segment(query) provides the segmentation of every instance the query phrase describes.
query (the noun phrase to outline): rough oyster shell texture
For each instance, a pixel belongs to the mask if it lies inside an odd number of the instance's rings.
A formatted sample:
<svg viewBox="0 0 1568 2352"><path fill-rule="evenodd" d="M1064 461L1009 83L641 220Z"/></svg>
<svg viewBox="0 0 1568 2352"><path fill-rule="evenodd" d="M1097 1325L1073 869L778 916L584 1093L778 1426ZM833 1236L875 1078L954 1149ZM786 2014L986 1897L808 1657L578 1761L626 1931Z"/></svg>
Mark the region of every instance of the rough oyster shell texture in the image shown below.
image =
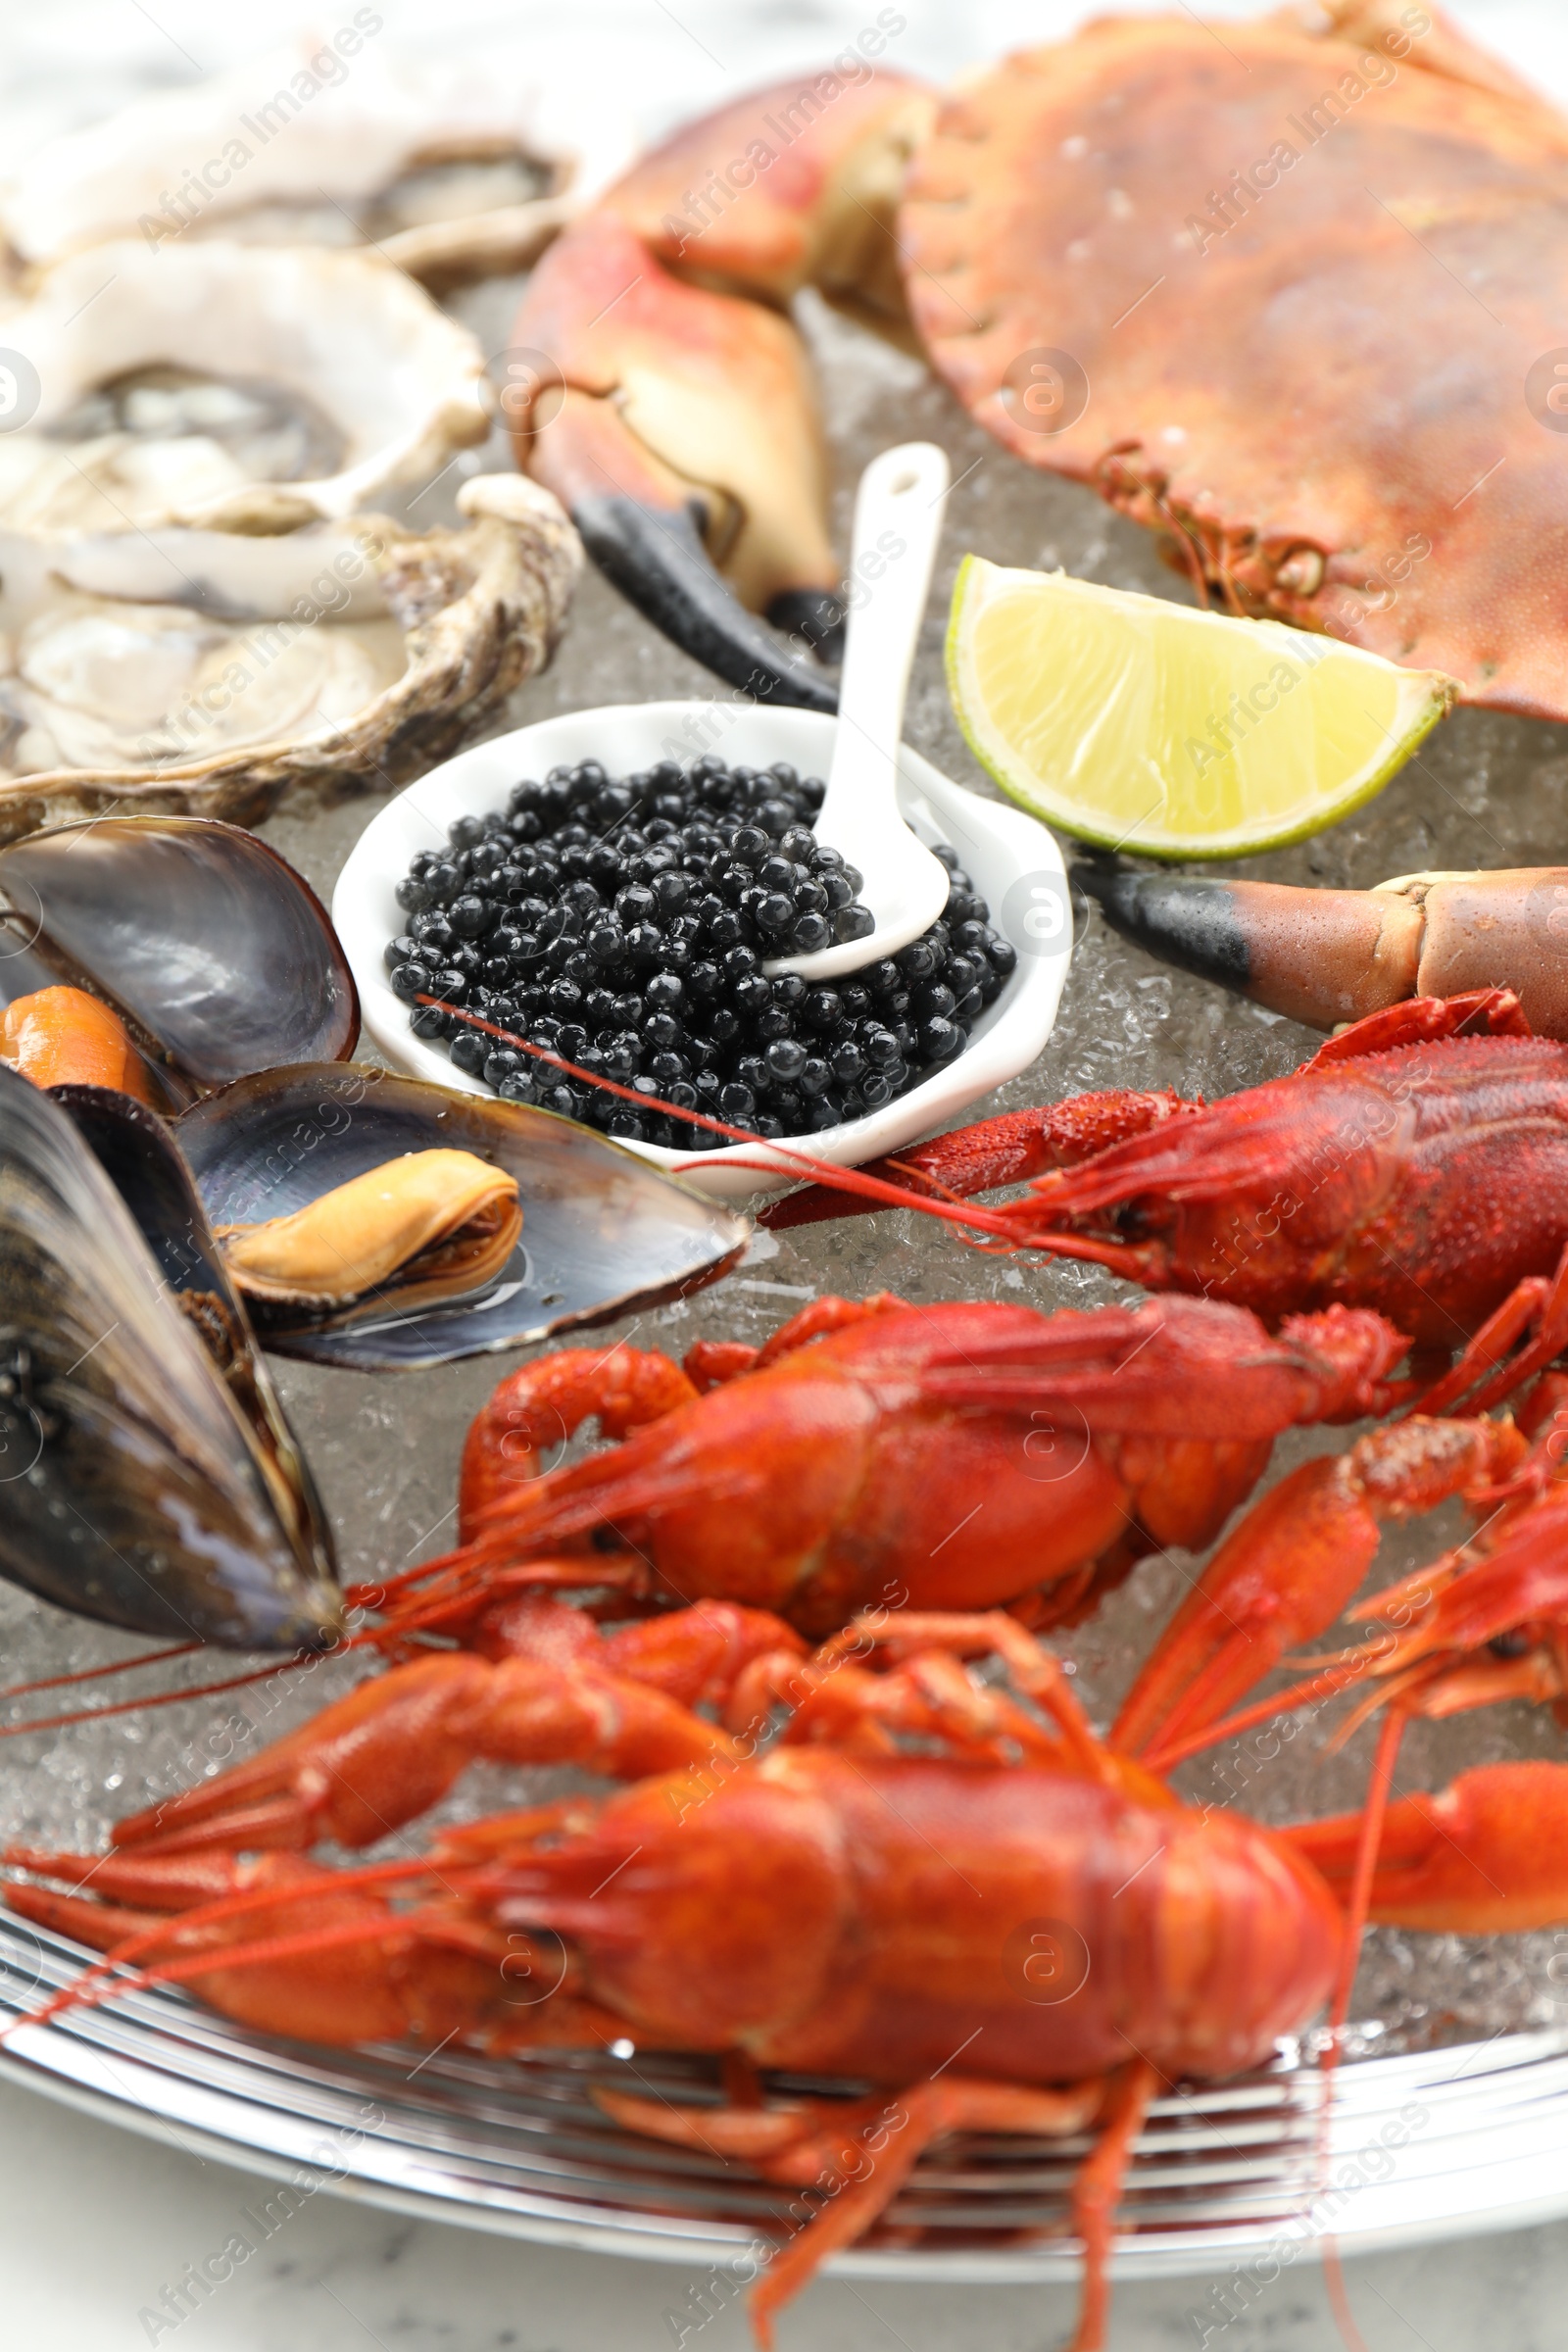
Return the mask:
<svg viewBox="0 0 1568 2352"><path fill-rule="evenodd" d="M45 266L85 247L138 233L156 248L178 236L221 236L270 245L375 246L380 253L428 284L523 268L580 201L629 163L637 142L625 115L603 90L577 92L571 76L541 70L538 39L506 48L487 41L484 64L399 55L343 24L330 41L303 39L185 87L138 98L107 120L52 140L0 181L0 232L19 268Z"/></svg>
<svg viewBox="0 0 1568 2352"><path fill-rule="evenodd" d="M488 434L491 413L479 344L402 271L365 254L184 240L159 249L127 238L85 250L43 273L27 299L0 315L0 336L37 405L23 428L0 435L0 522L38 533L180 524L268 534L349 514L393 484L419 480ZM138 381L145 371L173 373L174 382Z"/></svg>
<svg viewBox="0 0 1568 2352"><path fill-rule="evenodd" d="M458 495L466 526L414 535L378 516L263 541L220 532L104 533L47 546L19 534L0 546L0 840L105 810L186 812L255 823L290 786L325 796L370 783L399 784L444 757L549 656L559 636L582 556L574 531L552 497L519 475L477 475Z"/></svg>

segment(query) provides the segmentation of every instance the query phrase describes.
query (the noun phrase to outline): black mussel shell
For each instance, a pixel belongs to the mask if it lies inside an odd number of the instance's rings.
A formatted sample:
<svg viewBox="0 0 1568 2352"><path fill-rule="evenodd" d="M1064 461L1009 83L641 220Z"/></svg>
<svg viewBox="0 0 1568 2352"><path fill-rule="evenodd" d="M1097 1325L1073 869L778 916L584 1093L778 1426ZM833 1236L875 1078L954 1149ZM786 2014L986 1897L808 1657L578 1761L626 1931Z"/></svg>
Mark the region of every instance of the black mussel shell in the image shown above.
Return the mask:
<svg viewBox="0 0 1568 2352"><path fill-rule="evenodd" d="M212 819L164 816L106 817L24 837L0 851L0 1004L61 981L83 985L118 1008L150 1060L185 1082L183 1098L280 1062L345 1059L359 1039L359 1009L356 986L326 911L302 878L269 847L239 828Z"/></svg>
<svg viewBox="0 0 1568 2352"><path fill-rule="evenodd" d="M265 1346L272 1351L364 1370L417 1367L535 1342L687 1294L727 1273L745 1248L751 1230L745 1220L581 1125L534 1107L461 1094L362 1064L328 1065L260 1072L194 1105L177 1122L176 1135L214 1227L289 1215L332 1189L403 1153L433 1149L465 1150L517 1177L523 1214L522 1238L502 1276L475 1294L402 1311L391 1289L385 1315L333 1328L329 1319L271 1308L256 1322Z"/></svg>
<svg viewBox="0 0 1568 2352"><path fill-rule="evenodd" d="M187 1167L166 1124L134 1101L111 1090L65 1085L50 1093L65 1107L122 1200L165 1279L170 1296L194 1328L251 1428L279 1516L302 1557L310 1558L322 1581L336 1583L335 1555L330 1527L310 1468L291 1431L259 1348L243 1301L235 1290Z"/></svg>
<svg viewBox="0 0 1568 2352"><path fill-rule="evenodd" d="M141 1212L156 1223L160 1197L175 1217L171 1250L189 1250L184 1283L204 1282L203 1250L190 1245L191 1214L151 1113L99 1090L70 1090L87 1100L88 1123L80 1129L63 1104L0 1065L0 1574L71 1611L156 1637L277 1650L329 1647L342 1636L341 1602L311 1491L283 1495L292 1445L278 1415L277 1442L257 1435L239 1383L220 1375L199 1323L165 1295L170 1276L83 1137L93 1128L123 1172ZM111 1144L106 1122L124 1117L127 1132ZM220 1290L220 1319L240 1312ZM232 1345L247 1340L241 1316Z"/></svg>

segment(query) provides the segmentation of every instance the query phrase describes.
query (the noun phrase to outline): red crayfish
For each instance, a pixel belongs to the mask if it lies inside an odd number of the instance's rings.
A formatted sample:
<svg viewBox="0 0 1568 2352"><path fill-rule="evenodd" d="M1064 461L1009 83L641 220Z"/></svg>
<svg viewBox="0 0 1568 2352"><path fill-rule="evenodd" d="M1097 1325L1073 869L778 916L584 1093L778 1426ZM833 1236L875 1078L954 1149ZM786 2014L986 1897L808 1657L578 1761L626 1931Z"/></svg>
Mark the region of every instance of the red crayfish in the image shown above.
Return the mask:
<svg viewBox="0 0 1568 2352"><path fill-rule="evenodd" d="M955 2130L1055 2136L1101 2127L1072 2197L1087 2272L1077 2352L1104 2343L1105 2261L1121 2180L1150 2100L1167 2081L1219 2078L1260 2063L1317 2013L1354 1947L1330 1885L1347 1879L1360 1832L1352 1818L1276 1834L1239 1814L1183 1807L1147 1770L1097 1741L1056 1662L1009 1616L900 1616L856 1624L808 1660L786 1626L718 1602L605 1637L579 1613L541 1593L514 1603L506 1657L440 1655L393 1669L249 1763L118 1827L107 1858L15 1849L14 1910L110 1954L38 2015L151 1983L189 1984L218 2008L260 2030L343 2045L406 2035L507 2054L544 2046L698 2050L725 2058L727 2098L694 2108L599 2087L599 2104L628 2129L744 2161L775 2182L813 2191L814 2214L770 2264L752 2299L759 2339L826 2255L876 2224L926 2146ZM1568 1830L1568 1772L1528 1764L1479 1772L1396 1811L1372 1913L1450 1928L1532 1925L1563 1915L1558 1854ZM331 1870L307 1857L318 1839L361 1848L416 1817L475 1759L586 1761L634 1785L442 1830L418 1858ZM860 2097L768 2099L756 2068L843 2072L875 2086ZM1075 1981L1044 2002L1027 1969L1045 1921ZM755 1706L782 1696L793 1708L774 1745L759 1756ZM1016 1694L973 1681L960 1661L990 1652L1005 1661ZM512 1992L520 1965L554 1991L520 2006Z"/></svg>
<svg viewBox="0 0 1568 2352"><path fill-rule="evenodd" d="M1206 1105L1147 1095L1093 1097L978 1123L858 1173L871 1180L859 1197L817 1185L764 1213L780 1227L896 1200L957 1220L1002 1245L1093 1261L1148 1287L1246 1304L1268 1321L1336 1303L1379 1310L1432 1356L1462 1349L1450 1374L1425 1394L1426 1408L1439 1411L1468 1392L1468 1409L1480 1410L1552 1359L1568 1338L1568 1045L1532 1037L1510 990L1489 990L1447 1000L1412 1000L1370 1015L1332 1039L1298 1072ZM956 1205L963 1198L1027 1178L1025 1195L995 1209ZM1119 1110L1135 1131L1102 1146L1099 1138Z"/></svg>
<svg viewBox="0 0 1568 2352"><path fill-rule="evenodd" d="M1245 1309L1178 1298L1054 1315L990 1302L909 1306L886 1296L863 1302L818 1299L760 1348L700 1344L680 1367L662 1355L628 1348L564 1350L525 1366L503 1383L472 1425L463 1463L459 1551L351 1596L377 1609L385 1635L437 1632L475 1642L482 1614L517 1587L609 1585L669 1603L707 1595L772 1609L814 1638L875 1603L948 1609L1024 1602L1035 1625L1082 1616L1151 1547L1204 1547L1263 1472L1274 1438L1292 1425L1375 1414L1405 1392L1387 1378L1407 1345L1378 1314L1341 1309L1290 1320L1274 1338ZM538 1455L594 1415L620 1446L537 1476Z"/></svg>

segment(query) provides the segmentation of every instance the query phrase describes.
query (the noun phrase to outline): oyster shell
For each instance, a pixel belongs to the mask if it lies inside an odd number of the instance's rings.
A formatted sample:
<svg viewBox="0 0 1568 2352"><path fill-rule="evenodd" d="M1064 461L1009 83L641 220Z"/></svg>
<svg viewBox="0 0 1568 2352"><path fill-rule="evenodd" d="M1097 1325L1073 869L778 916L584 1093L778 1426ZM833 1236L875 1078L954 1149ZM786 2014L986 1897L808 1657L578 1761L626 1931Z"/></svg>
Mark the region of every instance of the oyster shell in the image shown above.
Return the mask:
<svg viewBox="0 0 1568 2352"><path fill-rule="evenodd" d="M51 542L0 529L0 840L112 807L189 811L254 823L289 788L325 793L405 780L446 755L555 649L582 557L576 535L552 497L518 475L479 474L458 493L465 525L416 535L374 515L266 539L217 531L115 531Z"/></svg>
<svg viewBox="0 0 1568 2352"><path fill-rule="evenodd" d="M172 524L267 534L351 514L392 484L422 479L489 433L490 402L479 344L402 272L371 254L187 240L159 250L123 239L73 255L42 273L27 300L4 313L4 337L13 372L30 369L37 388L32 418L0 438L0 525L44 535Z"/></svg>
<svg viewBox="0 0 1568 2352"><path fill-rule="evenodd" d="M618 175L639 145L636 129L600 88L583 90L578 75L542 72L539 42L487 51L483 67L397 55L344 25L329 44L303 40L178 90L139 98L104 122L52 140L0 184L0 230L20 265L45 265L84 247L138 232L155 248L178 235L337 246L368 243L428 283L525 268L580 199Z"/></svg>
<svg viewBox="0 0 1568 2352"><path fill-rule="evenodd" d="M728 1272L750 1237L747 1222L593 1132L544 1110L458 1093L361 1064L268 1069L206 1099L179 1117L174 1132L215 1229L291 1215L351 1179L408 1152L436 1149L471 1153L516 1178L523 1215L522 1236L490 1287L464 1297L405 1304L392 1296L383 1314L337 1327L303 1310L295 1322L270 1314L261 1337L273 1351L368 1371L428 1365L534 1342L689 1293Z"/></svg>
<svg viewBox="0 0 1568 2352"><path fill-rule="evenodd" d="M0 850L0 1003L9 1006L59 985L81 986L122 1015L144 1059L148 1095L161 1103L184 1103L196 1093L283 1060L344 1058L360 1034L357 992L327 913L309 887L276 853L248 833L207 819L112 816L28 837Z"/></svg>
<svg viewBox="0 0 1568 2352"><path fill-rule="evenodd" d="M271 1309L304 1310L335 1320L409 1311L433 1299L454 1300L491 1287L507 1268L521 1236L522 1220L516 1178L464 1151L433 1149L404 1153L340 1184L301 1208L255 1223L219 1226L215 1232L231 1279L266 1324Z"/></svg>
<svg viewBox="0 0 1568 2352"><path fill-rule="evenodd" d="M122 1096L81 1089L73 1117L59 1101L0 1067L0 1574L67 1609L152 1636L282 1650L331 1646L342 1635L341 1605L324 1520L173 1146L152 1113ZM123 1199L97 1156L101 1151L127 1191Z"/></svg>

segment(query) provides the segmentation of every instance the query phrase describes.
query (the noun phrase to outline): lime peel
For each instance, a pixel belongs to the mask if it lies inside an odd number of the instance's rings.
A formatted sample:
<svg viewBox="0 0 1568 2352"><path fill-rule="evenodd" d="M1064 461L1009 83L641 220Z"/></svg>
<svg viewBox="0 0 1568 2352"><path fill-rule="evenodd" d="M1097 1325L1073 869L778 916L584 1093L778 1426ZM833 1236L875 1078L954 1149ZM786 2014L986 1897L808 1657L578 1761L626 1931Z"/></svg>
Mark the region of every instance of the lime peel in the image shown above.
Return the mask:
<svg viewBox="0 0 1568 2352"><path fill-rule="evenodd" d="M1460 684L1444 673L1405 668L1334 638L1262 621L1206 612L1066 575L1005 568L971 554L957 573L947 640L947 684L969 748L1006 794L1061 830L1102 847L1168 858L1235 858L1300 840L1341 819L1383 788L1456 699Z"/></svg>

